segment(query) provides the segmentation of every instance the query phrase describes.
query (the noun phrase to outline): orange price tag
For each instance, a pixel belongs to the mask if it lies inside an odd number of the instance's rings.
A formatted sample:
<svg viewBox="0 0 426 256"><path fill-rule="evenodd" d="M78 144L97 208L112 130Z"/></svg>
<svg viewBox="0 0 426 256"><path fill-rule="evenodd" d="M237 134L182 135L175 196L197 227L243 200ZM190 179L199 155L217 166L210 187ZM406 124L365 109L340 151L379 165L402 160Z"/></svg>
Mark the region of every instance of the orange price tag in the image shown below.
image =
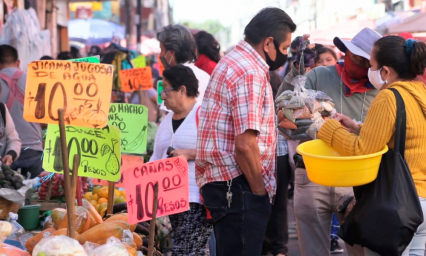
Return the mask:
<svg viewBox="0 0 426 256"><path fill-rule="evenodd" d="M153 88L152 73L151 67L146 67L144 68L135 68L131 69L123 70L120 71L120 77L122 89L123 92L129 92L141 89L142 90L148 90Z"/></svg>
<svg viewBox="0 0 426 256"><path fill-rule="evenodd" d="M144 159L143 158L139 156L127 155L121 155L121 176L120 180L115 183L116 188L117 187L125 187L124 183L125 183L124 177L123 173L125 172L123 171L131 170L130 171L136 168L140 168L144 163ZM98 185L104 186L108 186L108 181L100 179L94 179L96 178L92 179L93 184Z"/></svg>
<svg viewBox="0 0 426 256"><path fill-rule="evenodd" d="M65 125L99 128L107 126L112 87L113 69L113 65L91 63L51 60L53 61L37 61L33 62L28 65L27 78L24 103L24 119L30 122L56 124L58 124L58 109L65 108Z"/></svg>
<svg viewBox="0 0 426 256"><path fill-rule="evenodd" d="M158 54L157 60L159 67L159 75L162 76L163 74L163 72L165 69L162 62L161 63L160 57Z"/></svg>
<svg viewBox="0 0 426 256"><path fill-rule="evenodd" d="M128 169L123 172L124 177L128 212L128 218L129 224L134 224L152 219L152 215L154 196L154 186L158 181L158 206L157 217L176 214L189 210L189 187L188 164L185 157L181 156L180 157L170 158L160 160L144 164L140 168Z"/></svg>

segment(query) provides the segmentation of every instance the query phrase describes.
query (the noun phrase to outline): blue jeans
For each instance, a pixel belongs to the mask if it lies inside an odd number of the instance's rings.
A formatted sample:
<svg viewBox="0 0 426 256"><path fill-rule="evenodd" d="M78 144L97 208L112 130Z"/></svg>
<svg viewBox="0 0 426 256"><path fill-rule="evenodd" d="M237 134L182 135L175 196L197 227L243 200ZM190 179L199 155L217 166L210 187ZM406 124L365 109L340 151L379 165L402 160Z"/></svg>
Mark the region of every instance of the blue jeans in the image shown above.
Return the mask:
<svg viewBox="0 0 426 256"><path fill-rule="evenodd" d="M271 206L268 195L261 196L251 193L248 183L243 174L238 177L233 179L231 188L232 196L231 208L228 208L228 202L226 196L228 189L227 182L214 182L206 184L200 189L206 206L209 210L213 219L214 230L216 241L216 256L257 256L261 255L262 246L268 220L271 210Z"/></svg>
<svg viewBox="0 0 426 256"><path fill-rule="evenodd" d="M340 225L336 215L333 212L332 216L331 227L331 240L337 240L340 238L337 236L338 230L339 232Z"/></svg>
<svg viewBox="0 0 426 256"><path fill-rule="evenodd" d="M424 256L425 251L426 237L426 222L424 221L418 228L411 242L403 253L402 256ZM425 221L426 219L426 198L419 197L423 213L424 219ZM366 248L364 248L365 254L365 256L380 256L380 255Z"/></svg>

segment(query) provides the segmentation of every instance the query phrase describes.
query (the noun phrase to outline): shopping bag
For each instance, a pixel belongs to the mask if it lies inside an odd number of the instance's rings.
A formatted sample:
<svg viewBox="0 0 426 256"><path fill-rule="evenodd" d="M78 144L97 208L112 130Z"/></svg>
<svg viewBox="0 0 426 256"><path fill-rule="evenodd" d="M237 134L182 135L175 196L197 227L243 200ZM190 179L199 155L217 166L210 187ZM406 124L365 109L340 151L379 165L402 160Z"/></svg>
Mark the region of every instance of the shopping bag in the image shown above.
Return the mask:
<svg viewBox="0 0 426 256"><path fill-rule="evenodd" d="M382 158L377 179L371 183L362 186L354 187L354 194L357 202L341 227L338 234L345 242L351 245L358 244L384 256L400 256L411 241L418 227L423 221L423 215L418 195L408 166L404 158L406 127L406 117L404 101L399 93L396 89L391 89L395 95L397 104L397 108L395 132L395 145L394 150L389 150Z"/></svg>

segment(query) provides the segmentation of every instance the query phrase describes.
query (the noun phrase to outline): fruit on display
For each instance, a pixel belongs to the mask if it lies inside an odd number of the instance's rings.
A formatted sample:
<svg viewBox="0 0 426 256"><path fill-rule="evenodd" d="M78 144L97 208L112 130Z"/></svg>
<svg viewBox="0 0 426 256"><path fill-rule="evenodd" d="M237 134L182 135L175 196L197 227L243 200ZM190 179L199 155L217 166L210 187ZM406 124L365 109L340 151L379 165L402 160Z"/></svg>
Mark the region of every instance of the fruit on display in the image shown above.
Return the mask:
<svg viewBox="0 0 426 256"><path fill-rule="evenodd" d="M128 223L128 214L126 213L119 213L121 214L116 214L107 219L105 222L108 222L118 220L123 221L127 223ZM137 224L134 224L130 225L130 231L133 232L135 231Z"/></svg>
<svg viewBox="0 0 426 256"><path fill-rule="evenodd" d="M123 228L113 223L105 223L107 222L100 224L88 230L80 235L79 240L80 244L83 244L87 242L87 241L90 242L98 244L105 244L110 237L112 236L117 238L121 240L123 236Z"/></svg>
<svg viewBox="0 0 426 256"><path fill-rule="evenodd" d="M65 184L63 176L63 174L56 173L52 176L51 180L52 182L51 199L56 198L63 196L64 196L64 190ZM44 200L48 191L49 181L46 181L41 184L38 194L38 199L40 200ZM80 181L82 185L81 188L81 192L82 196L85 192L87 192L89 187L88 178L86 177L79 177L79 183ZM38 176L41 178L49 175L52 173L44 171Z"/></svg>
<svg viewBox="0 0 426 256"><path fill-rule="evenodd" d="M17 175L15 171L11 169L10 168L10 167L6 165L2 165L0 171L0 188L5 188L18 190L19 189L23 186L23 178L19 175Z"/></svg>
<svg viewBox="0 0 426 256"><path fill-rule="evenodd" d="M32 253L35 247L43 238L51 236L52 234L56 232L56 229L52 228L49 228L42 231L36 235L32 237L28 240L27 241L25 245L29 253Z"/></svg>
<svg viewBox="0 0 426 256"><path fill-rule="evenodd" d="M93 192L86 192L83 196L83 198L87 200L98 212L102 217L104 217L107 209L108 201L108 186L95 186L92 191ZM121 191L115 188L114 193L114 204L118 204L125 203L126 201L126 194L124 190Z"/></svg>

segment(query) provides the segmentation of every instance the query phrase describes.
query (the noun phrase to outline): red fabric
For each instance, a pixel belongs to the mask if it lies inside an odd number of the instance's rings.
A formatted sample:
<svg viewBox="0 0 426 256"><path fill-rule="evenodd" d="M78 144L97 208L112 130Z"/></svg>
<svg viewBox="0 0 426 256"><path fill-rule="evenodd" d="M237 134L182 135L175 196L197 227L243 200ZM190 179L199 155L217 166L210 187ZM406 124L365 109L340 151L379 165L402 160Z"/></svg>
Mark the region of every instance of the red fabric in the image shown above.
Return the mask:
<svg viewBox="0 0 426 256"><path fill-rule="evenodd" d="M338 63L335 65L337 72L341 77L345 87L344 93L346 97L348 97L355 93L364 93L372 89L372 87L366 87L366 83L368 82L368 68L357 65L350 59L349 54L346 54L344 61L344 67Z"/></svg>
<svg viewBox="0 0 426 256"><path fill-rule="evenodd" d="M210 75L212 74L217 64L217 63L213 61L207 56L203 54L201 54L198 58L196 62L195 61L195 66L196 66L204 71Z"/></svg>
<svg viewBox="0 0 426 256"><path fill-rule="evenodd" d="M397 35L399 36L405 39L405 40L410 39L414 39L414 37L411 33L407 32L402 32Z"/></svg>
<svg viewBox="0 0 426 256"><path fill-rule="evenodd" d="M272 199L275 194L276 188L276 174L275 165L277 137L276 133L274 103L272 89L269 83L269 67L259 54L245 41L241 41L232 52L227 55L219 62L212 75L204 97L203 104L200 113L197 147L196 174L197 183L200 188L205 184L217 181L227 181L242 175L242 171L235 159L235 138L247 130L254 130L258 132L257 141L260 153L260 161L265 188Z"/></svg>

